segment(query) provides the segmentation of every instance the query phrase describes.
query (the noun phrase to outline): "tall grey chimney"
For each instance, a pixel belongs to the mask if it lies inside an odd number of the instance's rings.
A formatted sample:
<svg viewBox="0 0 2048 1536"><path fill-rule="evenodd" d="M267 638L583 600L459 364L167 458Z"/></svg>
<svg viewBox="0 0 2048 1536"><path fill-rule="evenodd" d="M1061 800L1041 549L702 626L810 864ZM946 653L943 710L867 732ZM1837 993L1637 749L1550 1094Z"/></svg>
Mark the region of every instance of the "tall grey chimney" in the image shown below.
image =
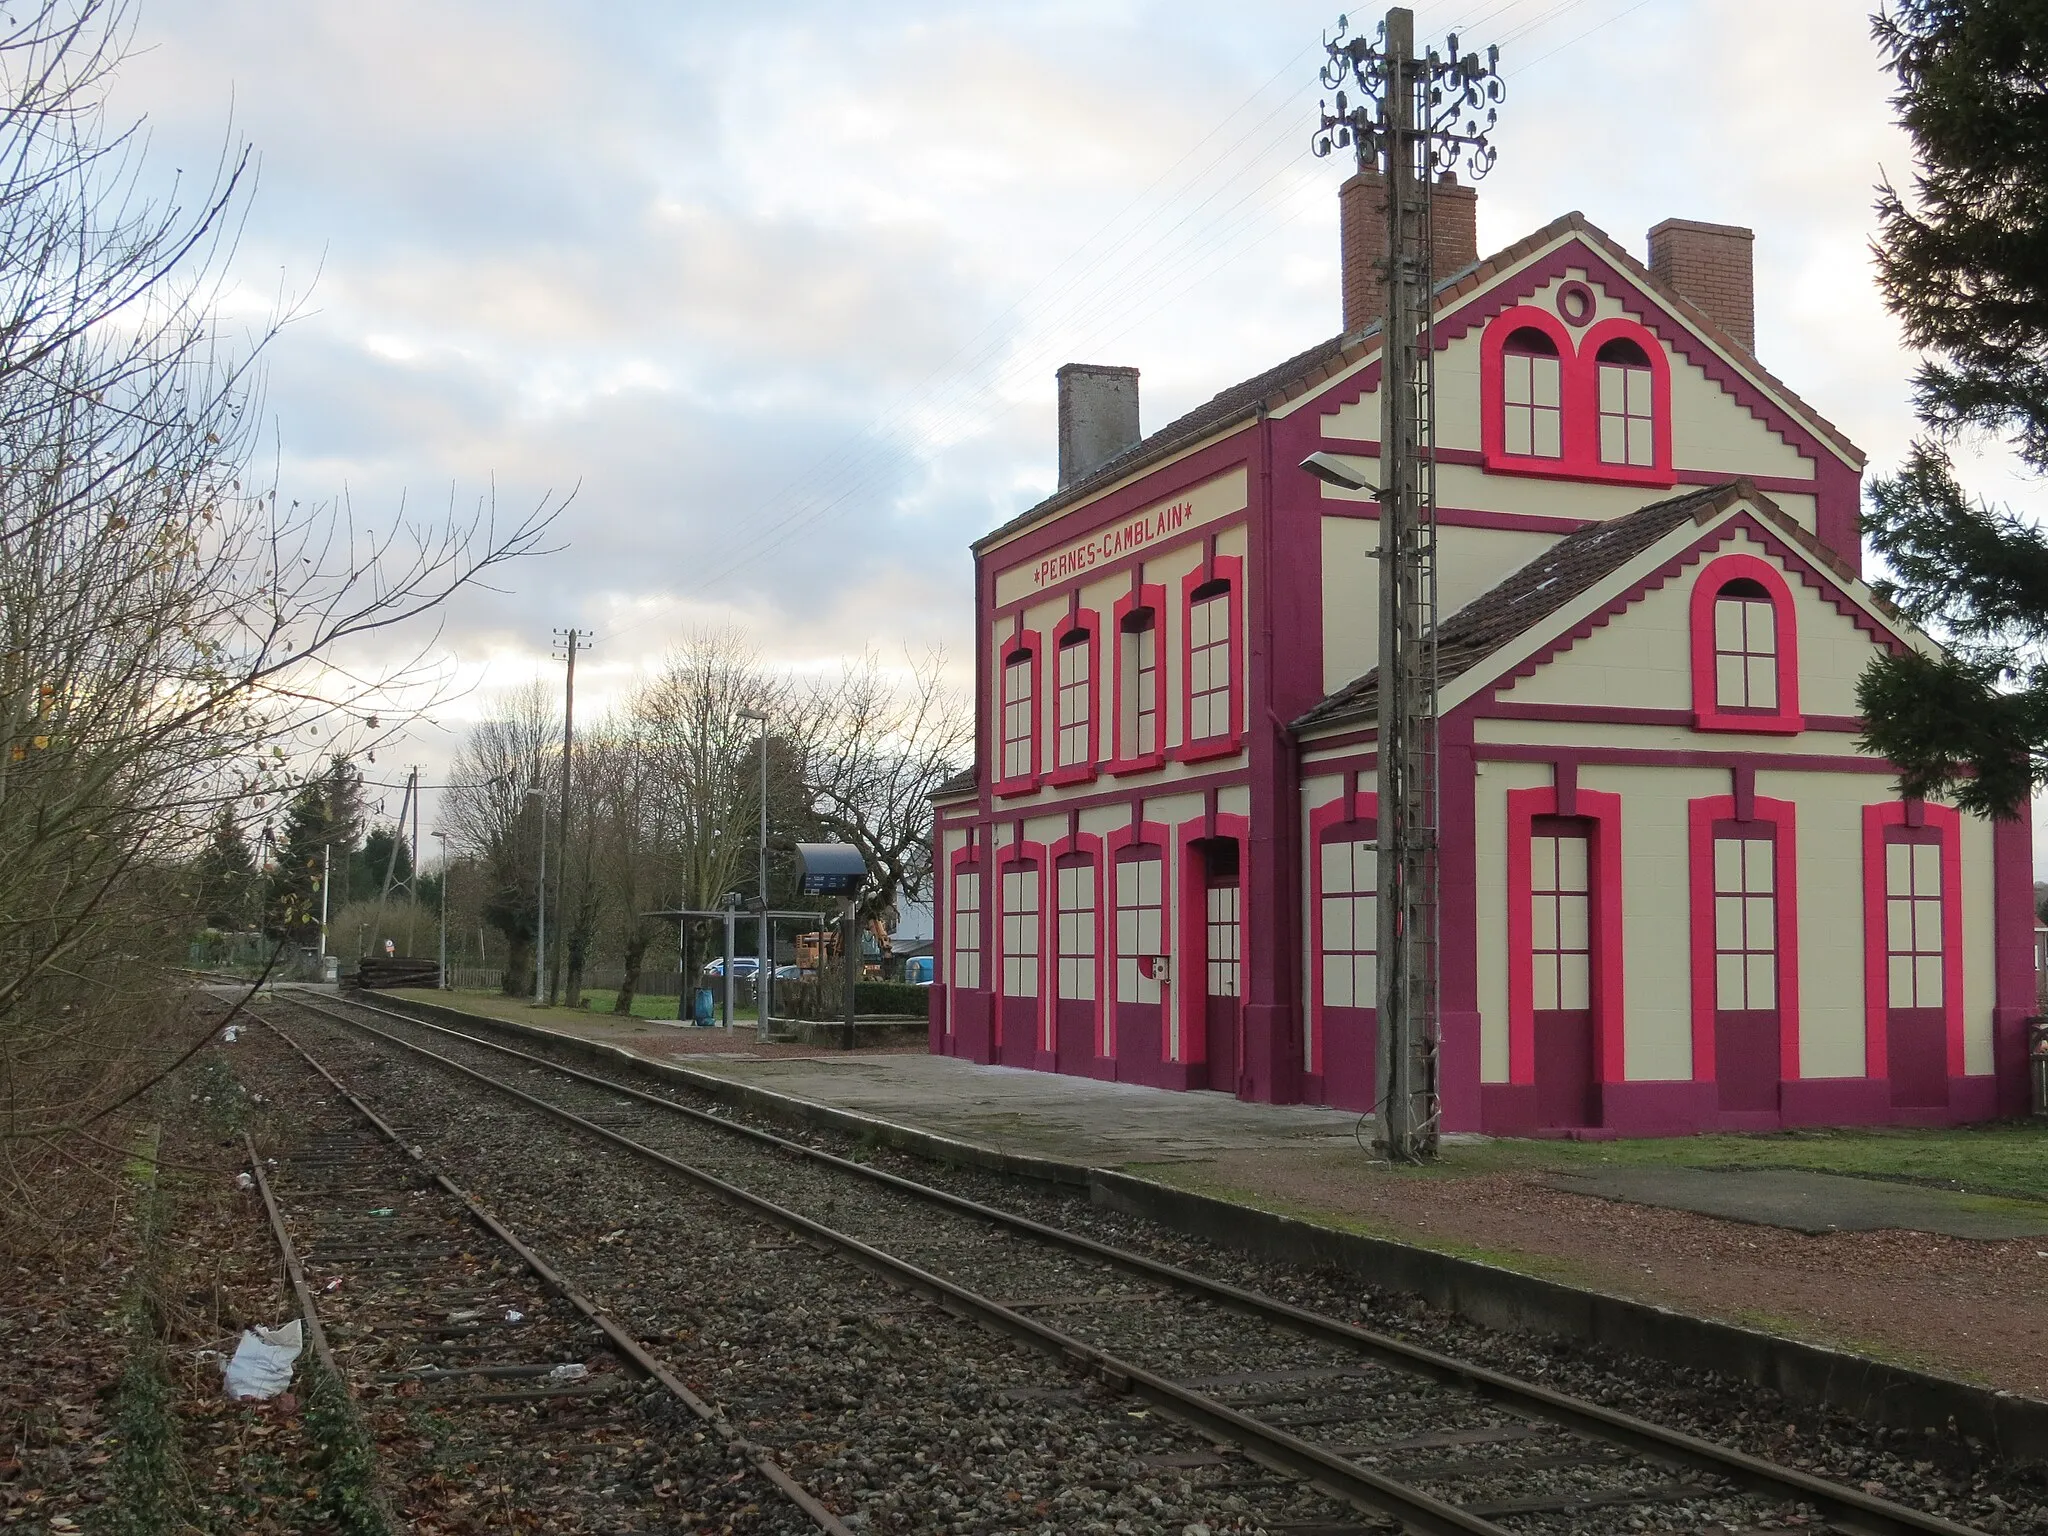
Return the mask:
<svg viewBox="0 0 2048 1536"><path fill-rule="evenodd" d="M1057 370L1059 489L1066 489L1141 440L1138 368L1070 363Z"/></svg>

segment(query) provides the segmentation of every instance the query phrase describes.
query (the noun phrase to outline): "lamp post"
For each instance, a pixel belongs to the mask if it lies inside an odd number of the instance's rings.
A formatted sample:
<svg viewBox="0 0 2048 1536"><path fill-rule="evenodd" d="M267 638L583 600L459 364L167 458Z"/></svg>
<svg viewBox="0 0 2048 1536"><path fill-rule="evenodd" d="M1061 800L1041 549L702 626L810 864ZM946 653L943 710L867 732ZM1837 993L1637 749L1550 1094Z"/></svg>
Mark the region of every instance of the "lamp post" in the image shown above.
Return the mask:
<svg viewBox="0 0 2048 1536"><path fill-rule="evenodd" d="M442 990L448 989L448 965L447 952L449 873L447 833L443 831L435 831L430 835L440 842L441 885L439 892L440 922L438 987Z"/></svg>
<svg viewBox="0 0 2048 1536"><path fill-rule="evenodd" d="M545 793L536 787L525 791L525 801L538 805L540 824L537 888L537 924L535 950L535 981L534 1004L539 1007L544 1003L546 974L546 833L547 809Z"/></svg>
<svg viewBox="0 0 2048 1536"><path fill-rule="evenodd" d="M768 716L765 710L744 709L739 712L741 718L757 722L759 726L759 795L758 874L757 897L759 902L757 926L757 1039L766 1039L769 1028L772 979L774 969L769 908L767 836L768 832Z"/></svg>

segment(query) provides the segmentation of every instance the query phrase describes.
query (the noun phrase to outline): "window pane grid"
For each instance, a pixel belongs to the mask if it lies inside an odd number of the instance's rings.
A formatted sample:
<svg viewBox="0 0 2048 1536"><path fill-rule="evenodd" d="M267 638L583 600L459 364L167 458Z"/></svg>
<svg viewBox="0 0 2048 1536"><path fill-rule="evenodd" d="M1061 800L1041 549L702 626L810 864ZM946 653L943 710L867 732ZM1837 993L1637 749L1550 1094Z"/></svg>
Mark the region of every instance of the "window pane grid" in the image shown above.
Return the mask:
<svg viewBox="0 0 2048 1536"><path fill-rule="evenodd" d="M1091 865L1061 866L1057 873L1057 997L1070 1000L1093 1000L1096 992L1096 952L1095 871Z"/></svg>
<svg viewBox="0 0 2048 1536"><path fill-rule="evenodd" d="M1146 756L1158 749L1158 684L1157 627L1146 621L1141 627L1126 627L1122 635L1124 697L1121 706L1127 754L1134 757Z"/></svg>
<svg viewBox="0 0 2048 1536"><path fill-rule="evenodd" d="M1600 455L1603 462L1649 468L1654 463L1654 446L1652 408L1653 386L1649 368L1615 363L1599 364L1600 426Z"/></svg>
<svg viewBox="0 0 2048 1536"><path fill-rule="evenodd" d="M1190 740L1202 740L1229 734L1231 726L1231 647L1229 593L1224 590L1189 605L1190 718L1187 732Z"/></svg>
<svg viewBox="0 0 2048 1536"><path fill-rule="evenodd" d="M1503 353L1503 406L1504 446L1508 453L1522 456L1556 458L1562 457L1561 430L1560 359L1511 351Z"/></svg>
<svg viewBox="0 0 2048 1536"><path fill-rule="evenodd" d="M1895 1008L1938 1008L1943 1006L1944 961L1941 845L1933 842L1890 842L1886 844L1886 935L1889 1006Z"/></svg>
<svg viewBox="0 0 2048 1536"><path fill-rule="evenodd" d="M1589 844L1586 836L1538 834L1532 837L1531 875L1533 1007L1539 1011L1581 1011L1590 1007L1590 952Z"/></svg>
<svg viewBox="0 0 2048 1536"><path fill-rule="evenodd" d="M1325 1006L1371 1008L1377 1004L1377 852L1368 840L1327 841L1321 845L1321 904L1323 1001Z"/></svg>
<svg viewBox="0 0 2048 1536"><path fill-rule="evenodd" d="M1775 842L1762 838L1715 838L1713 875L1716 1008L1731 1011L1767 1011L1777 1007L1777 949L1775 871Z"/></svg>
<svg viewBox="0 0 2048 1536"><path fill-rule="evenodd" d="M1240 887L1210 887L1207 893L1206 927L1207 995L1213 997L1240 997L1241 928L1240 923Z"/></svg>
<svg viewBox="0 0 2048 1536"><path fill-rule="evenodd" d="M957 873L955 882L953 941L954 947L954 981L956 986L971 990L980 988L981 926L980 876L976 870Z"/></svg>
<svg viewBox="0 0 2048 1536"><path fill-rule="evenodd" d="M1089 755L1092 709L1091 649L1086 638L1063 643L1058 654L1057 707L1060 725L1056 760L1062 768L1085 763Z"/></svg>
<svg viewBox="0 0 2048 1536"><path fill-rule="evenodd" d="M1128 1003L1158 1003L1161 990L1156 976L1146 975L1140 960L1164 956L1163 942L1161 861L1157 856L1121 861L1116 865L1117 1001Z"/></svg>
<svg viewBox="0 0 2048 1536"><path fill-rule="evenodd" d="M1032 682L1032 657L1027 653L1011 660L1005 666L1003 696L1003 778L1010 779L1028 776L1032 768L1032 738L1035 714Z"/></svg>
<svg viewBox="0 0 2048 1536"><path fill-rule="evenodd" d="M1005 996L1034 997L1038 994L1038 966L1040 950L1040 900L1039 873L1035 865L1005 870L1002 883L1002 912L1003 992Z"/></svg>
<svg viewBox="0 0 2048 1536"><path fill-rule="evenodd" d="M1775 607L1768 599L1724 594L1714 601L1716 701L1721 708L1771 710L1778 708Z"/></svg>

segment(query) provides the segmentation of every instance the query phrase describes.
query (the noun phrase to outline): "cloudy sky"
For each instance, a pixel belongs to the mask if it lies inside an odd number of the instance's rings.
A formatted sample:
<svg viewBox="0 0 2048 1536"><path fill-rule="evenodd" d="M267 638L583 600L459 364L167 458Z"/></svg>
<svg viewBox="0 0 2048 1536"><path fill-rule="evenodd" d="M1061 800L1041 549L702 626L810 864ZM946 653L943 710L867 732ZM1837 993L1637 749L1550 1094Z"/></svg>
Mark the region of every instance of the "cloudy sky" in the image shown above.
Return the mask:
<svg viewBox="0 0 2048 1536"><path fill-rule="evenodd" d="M225 134L253 144L261 175L234 268L251 314L285 293L308 296L268 363L285 493L311 500L345 490L362 510L495 495L508 508L575 487L556 552L459 603L445 636L468 692L396 754L438 768L492 689L546 674L550 627L578 625L596 638L581 675L594 707L620 692L689 626L738 623L777 665L815 667L862 646L970 648L969 540L1053 487L1053 369L1071 359L1139 366L1147 430L1339 327L1335 190L1344 168L1309 156L1322 32L1336 22L1334 0L1156 4L1133 0L751 5L633 0L140 0L138 44L113 106L148 119L157 157L208 164ZM1760 356L1885 466L1910 436L1905 355L1869 281L1872 183L1911 173L1858 0L1467 0L1417 5L1419 32L1500 44L1510 94L1478 217L1483 251L1574 207L1640 252L1649 226L1674 214L1755 228Z"/></svg>

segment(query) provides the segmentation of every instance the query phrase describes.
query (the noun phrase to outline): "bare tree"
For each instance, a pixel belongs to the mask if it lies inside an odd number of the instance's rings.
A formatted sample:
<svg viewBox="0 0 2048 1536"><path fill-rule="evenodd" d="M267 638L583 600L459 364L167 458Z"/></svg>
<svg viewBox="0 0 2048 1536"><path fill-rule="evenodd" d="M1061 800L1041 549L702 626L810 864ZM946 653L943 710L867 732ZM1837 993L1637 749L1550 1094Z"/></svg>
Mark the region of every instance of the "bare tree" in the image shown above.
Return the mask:
<svg viewBox="0 0 2048 1536"><path fill-rule="evenodd" d="M661 841L653 760L626 721L627 729L605 728L593 733L579 751L590 847L595 867L594 883L603 889L597 936L619 960L623 973L612 1012L630 1016L648 951L659 937L659 923L647 914L658 906L668 885L666 856L674 851Z"/></svg>
<svg viewBox="0 0 2048 1536"><path fill-rule="evenodd" d="M455 759L441 811L442 826L456 852L473 862L481 888L480 908L484 921L506 937L509 952L501 986L509 996L532 992L539 905L539 866L550 776L559 749L560 721L551 691L537 682L502 696L493 715L471 727Z"/></svg>
<svg viewBox="0 0 2048 1536"><path fill-rule="evenodd" d="M971 756L974 712L944 681L944 653L935 649L921 656L908 656L906 667L893 675L871 651L816 695L806 761L806 779L820 820L831 833L860 850L871 873L861 917L879 921L885 932L895 926L901 902L927 900L932 888L933 791Z"/></svg>

